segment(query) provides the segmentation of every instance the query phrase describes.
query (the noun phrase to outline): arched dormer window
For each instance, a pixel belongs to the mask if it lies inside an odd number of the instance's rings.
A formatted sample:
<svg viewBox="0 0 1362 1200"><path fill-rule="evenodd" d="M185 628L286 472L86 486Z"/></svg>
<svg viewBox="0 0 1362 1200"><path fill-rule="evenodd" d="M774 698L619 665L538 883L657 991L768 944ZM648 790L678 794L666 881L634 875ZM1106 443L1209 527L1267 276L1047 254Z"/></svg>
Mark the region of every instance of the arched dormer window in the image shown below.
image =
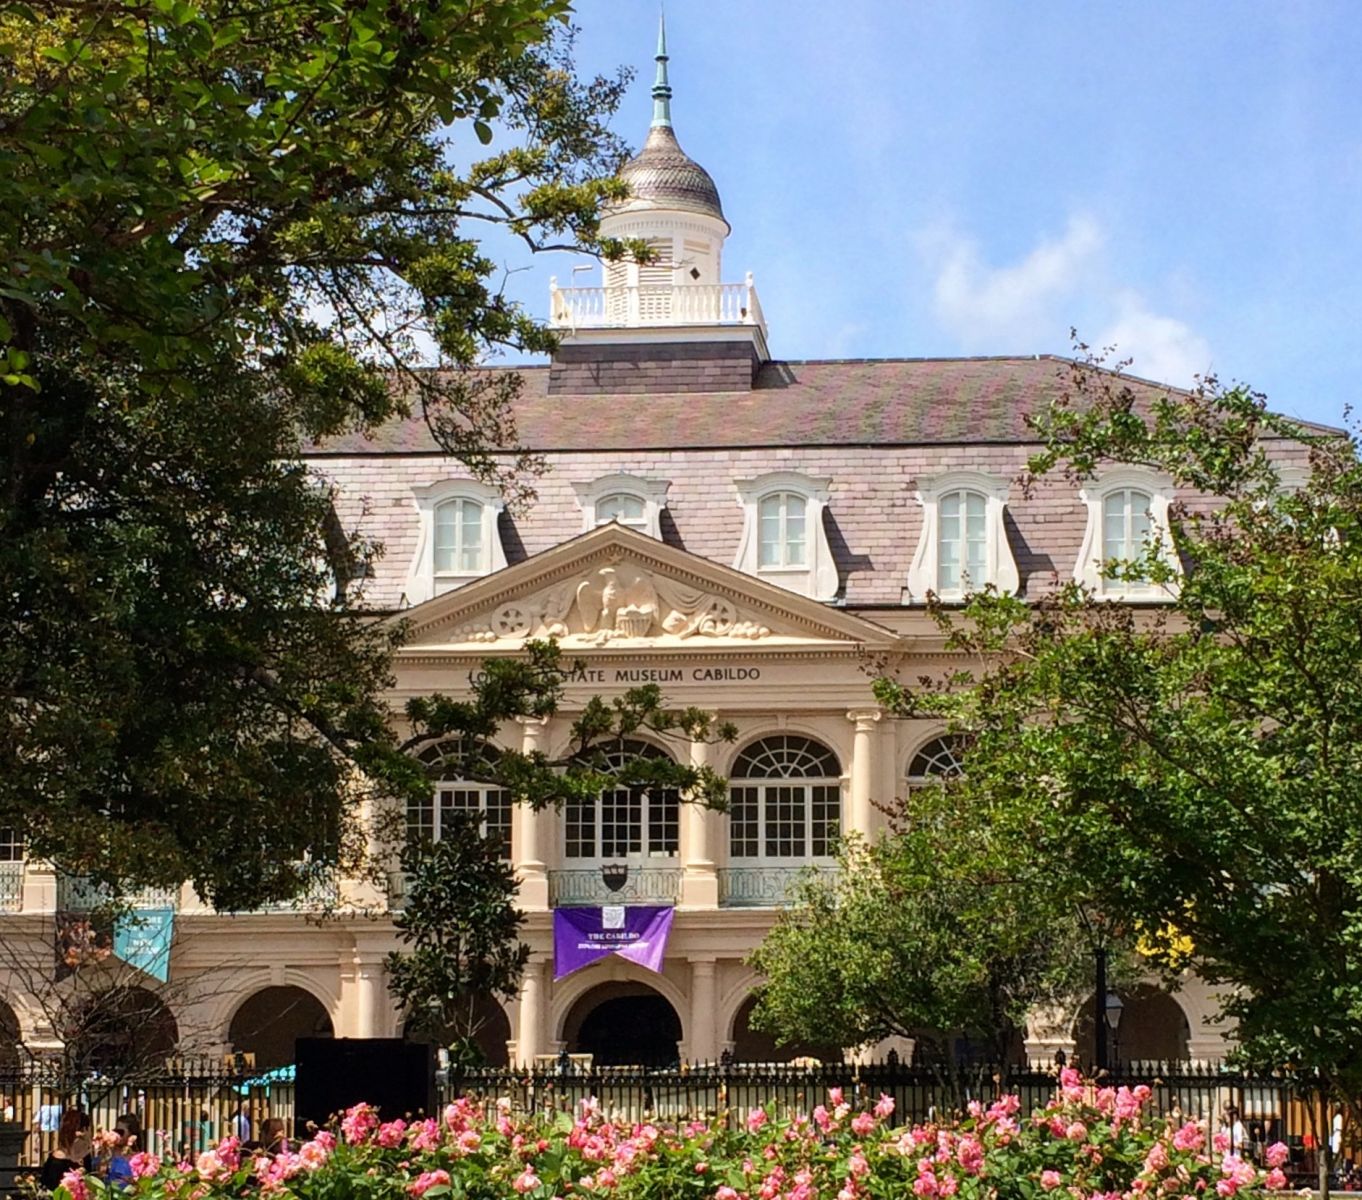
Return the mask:
<svg viewBox="0 0 1362 1200"><path fill-rule="evenodd" d="M736 482L744 512L744 528L734 567L780 586L818 600L834 600L838 589L838 574L823 525L823 514L829 500L831 479L815 478L792 472L778 472Z"/></svg>
<svg viewBox="0 0 1362 1200"><path fill-rule="evenodd" d="M768 862L796 864L832 858L841 828L841 771L837 758L829 748L812 739L794 735L776 735L757 741L738 754L730 773L730 857L735 860L760 859Z"/></svg>
<svg viewBox="0 0 1362 1200"><path fill-rule="evenodd" d="M923 507L923 524L908 579L908 591L912 601L921 602L930 592L946 601L957 601L990 585L1005 594L1018 591L1019 576L1007 537L1004 519L1009 484L978 472L953 472L922 481L917 496Z"/></svg>
<svg viewBox="0 0 1362 1200"><path fill-rule="evenodd" d="M620 525L660 539L660 515L665 506L670 481L649 479L623 474L613 474L585 483L573 484L582 510L584 531L615 521Z"/></svg>
<svg viewBox="0 0 1362 1200"><path fill-rule="evenodd" d="M434 743L420 751L416 757L425 765L434 782L431 796L408 803L407 832L409 840L437 842L456 819L475 818L484 836L499 842L501 857L510 859L512 798L508 790L466 776L486 775L486 769L494 766L501 753L494 747L480 742L468 749L460 738Z"/></svg>
<svg viewBox="0 0 1362 1200"><path fill-rule="evenodd" d="M497 525L505 503L498 489L470 480L449 480L414 490L419 522L417 545L409 571L405 591L408 603L417 604L505 567L506 560Z"/></svg>
<svg viewBox="0 0 1362 1200"><path fill-rule="evenodd" d="M1177 575L1181 566L1169 531L1169 511L1172 489L1171 479L1142 468L1122 467L1106 471L1083 488L1079 495L1087 510L1085 534L1073 576L1100 598L1116 600L1170 600L1176 584L1155 582L1143 575L1137 578L1116 578L1112 568L1146 559L1150 548Z"/></svg>

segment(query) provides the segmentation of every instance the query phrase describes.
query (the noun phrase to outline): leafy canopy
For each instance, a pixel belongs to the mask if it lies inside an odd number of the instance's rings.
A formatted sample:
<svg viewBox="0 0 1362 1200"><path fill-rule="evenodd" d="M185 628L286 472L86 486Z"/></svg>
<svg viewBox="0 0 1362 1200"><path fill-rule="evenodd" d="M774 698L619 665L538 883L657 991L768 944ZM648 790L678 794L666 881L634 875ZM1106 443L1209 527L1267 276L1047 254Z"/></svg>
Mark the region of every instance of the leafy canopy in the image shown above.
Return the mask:
<svg viewBox="0 0 1362 1200"><path fill-rule="evenodd" d="M1055 865L1055 887L1097 897L1107 918L1140 938L1151 958L1175 971L1192 952L1197 971L1224 989L1224 1011L1238 1021L1241 1056L1257 1065L1321 1078L1344 1101L1362 1094L1362 695L1356 676L1362 656L1362 469L1353 438L1299 427L1269 413L1261 395L1208 381L1191 394L1171 394L1143 407L1119 375L1080 365L1069 397L1036 422L1044 446L1031 468L1087 478L1109 463L1141 464L1166 473L1190 500L1174 504L1169 520L1185 568L1180 579L1166 578L1166 603L1150 606L1103 603L1073 584L1035 605L991 594L978 596L960 619L940 614L956 646L984 665L938 686L883 678L876 690L898 712L948 717L972 734L960 800L967 807L982 797L1003 811L1032 853ZM1106 564L1110 575L1155 573L1158 548L1149 545L1141 562ZM1310 467L1302 487L1282 463Z"/></svg>
<svg viewBox="0 0 1362 1200"><path fill-rule="evenodd" d="M535 462L516 447L509 405L519 384L514 372L479 374L469 368L500 346L542 351L551 337L500 293L499 268L479 247L479 230L498 224L531 245L571 244L619 254L596 237L599 203L622 192L612 174L623 149L604 127L624 81L573 76L566 0L440 0L408 5L365 0L38 0L0 5L0 454L0 826L19 830L32 853L113 887L190 881L219 908L243 908L287 896L362 848L353 823L357 771L389 795L417 785L386 725L390 652L401 632L356 612L353 586L378 548L336 523L325 481L303 469L299 452L315 440L417 409L446 448L482 477L528 492Z"/></svg>

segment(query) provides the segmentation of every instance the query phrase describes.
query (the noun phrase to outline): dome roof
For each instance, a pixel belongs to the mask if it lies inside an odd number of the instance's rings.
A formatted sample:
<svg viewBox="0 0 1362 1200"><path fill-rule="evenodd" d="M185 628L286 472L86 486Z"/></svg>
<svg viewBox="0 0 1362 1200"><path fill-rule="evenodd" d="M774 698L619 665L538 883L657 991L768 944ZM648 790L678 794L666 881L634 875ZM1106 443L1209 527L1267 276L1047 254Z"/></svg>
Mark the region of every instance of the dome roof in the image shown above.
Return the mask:
<svg viewBox="0 0 1362 1200"><path fill-rule="evenodd" d="M626 210L637 202L646 202L651 206L663 209L689 211L725 220L718 191L709 173L682 150L670 125L653 125L641 151L621 168L618 176L630 186L631 196L621 207Z"/></svg>

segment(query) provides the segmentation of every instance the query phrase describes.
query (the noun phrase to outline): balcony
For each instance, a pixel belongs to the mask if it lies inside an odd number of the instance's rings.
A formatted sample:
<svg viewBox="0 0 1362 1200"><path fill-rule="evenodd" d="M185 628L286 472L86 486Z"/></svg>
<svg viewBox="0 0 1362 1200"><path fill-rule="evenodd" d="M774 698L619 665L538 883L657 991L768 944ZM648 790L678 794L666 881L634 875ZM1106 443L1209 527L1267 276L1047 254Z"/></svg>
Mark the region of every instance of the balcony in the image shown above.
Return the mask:
<svg viewBox="0 0 1362 1200"><path fill-rule="evenodd" d="M719 902L721 907L739 908L784 907L788 902L789 895L797 881L807 873L812 872L822 877L831 877L834 873L833 867L800 866L736 867L719 870Z"/></svg>
<svg viewBox="0 0 1362 1200"><path fill-rule="evenodd" d="M750 272L743 284L653 284L629 286L557 288L556 282L551 285L550 326L569 330L693 325L756 326L766 338L766 324Z"/></svg>
<svg viewBox="0 0 1362 1200"><path fill-rule="evenodd" d="M111 899L110 892L85 877L60 874L57 876L56 907L58 912L87 912L109 906ZM127 907L136 910L169 909L179 910L180 887L168 888L147 888L130 893L122 898Z"/></svg>
<svg viewBox="0 0 1362 1200"><path fill-rule="evenodd" d="M680 901L682 874L681 868L631 869L621 886L614 890L607 887L599 869L558 870L549 872L549 902L552 907L613 904L676 904Z"/></svg>
<svg viewBox="0 0 1362 1200"><path fill-rule="evenodd" d="M21 861L0 861L0 912L16 912L22 909L25 864Z"/></svg>

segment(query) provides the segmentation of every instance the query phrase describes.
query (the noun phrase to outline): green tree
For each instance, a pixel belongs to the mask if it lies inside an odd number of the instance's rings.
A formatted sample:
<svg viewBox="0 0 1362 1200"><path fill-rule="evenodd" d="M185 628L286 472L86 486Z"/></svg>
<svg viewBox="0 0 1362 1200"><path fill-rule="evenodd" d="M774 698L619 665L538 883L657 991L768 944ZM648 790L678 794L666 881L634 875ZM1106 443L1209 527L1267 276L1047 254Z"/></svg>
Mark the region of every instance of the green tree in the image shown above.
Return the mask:
<svg viewBox="0 0 1362 1200"><path fill-rule="evenodd" d="M1169 520L1184 569L1178 578L1151 541L1134 560L1104 565L1109 578L1145 578L1164 585L1164 604L1104 603L1074 584L1033 605L988 594L975 599L962 619L942 616L956 646L982 665L938 688L881 679L878 694L898 712L948 716L973 734L959 802L990 801L1040 858L1056 864L1055 886L1095 888L1106 914L1144 936L1146 949L1175 969L1191 947L1197 972L1223 989L1223 1011L1238 1022L1239 1056L1251 1063L1316 1081L1362 1120L1362 687L1362 470L1353 438L1299 426L1270 414L1261 395L1208 382L1194 392L1142 398L1116 373L1080 366L1068 397L1035 421L1045 447L1031 463L1035 473L1061 469L1082 480L1109 463L1140 464L1166 473L1193 501L1173 505ZM1297 488L1279 465L1309 448L1309 481Z"/></svg>
<svg viewBox="0 0 1362 1200"><path fill-rule="evenodd" d="M1089 983L1091 958L1081 927L1042 864L1021 851L987 813L960 804L958 779L915 789L904 803L896 829L872 843L850 841L842 847L835 874L807 876L751 961L765 976L753 1022L783 1041L804 1040L853 1046L893 1036L916 1039L918 1054L958 1091L978 1069L957 1055L957 1039L973 1044L971 1056L979 1066L1016 1060L1028 1013L1038 1006L1073 1003Z"/></svg>
<svg viewBox="0 0 1362 1200"><path fill-rule="evenodd" d="M498 855L499 846L481 834L475 818L455 821L435 844L414 842L403 851L402 864L408 878L405 904L393 920L406 950L392 952L387 958L388 988L406 1015L406 1029L445 1041L455 1062L474 1066L483 1060L476 1038L484 1023L487 1002L497 997L514 999L530 949L518 940L524 916L515 906L517 883L512 866Z"/></svg>
<svg viewBox="0 0 1362 1200"><path fill-rule="evenodd" d="M0 4L0 586L0 825L20 830L32 853L114 888L189 880L218 908L245 908L291 894L359 849L348 796L359 772L390 790L413 785L380 702L398 630L354 610L350 585L377 551L337 525L325 483L300 465L308 442L416 409L444 446L479 474L525 495L536 465L517 446L509 408L517 377L469 370L499 346L542 351L551 337L499 291L499 266L480 250L478 230L498 224L531 245L568 244L619 254L596 238L598 205L622 190L612 176L623 149L604 127L623 81L573 77L566 0L439 0L417 5L374 0L38 0Z"/></svg>

